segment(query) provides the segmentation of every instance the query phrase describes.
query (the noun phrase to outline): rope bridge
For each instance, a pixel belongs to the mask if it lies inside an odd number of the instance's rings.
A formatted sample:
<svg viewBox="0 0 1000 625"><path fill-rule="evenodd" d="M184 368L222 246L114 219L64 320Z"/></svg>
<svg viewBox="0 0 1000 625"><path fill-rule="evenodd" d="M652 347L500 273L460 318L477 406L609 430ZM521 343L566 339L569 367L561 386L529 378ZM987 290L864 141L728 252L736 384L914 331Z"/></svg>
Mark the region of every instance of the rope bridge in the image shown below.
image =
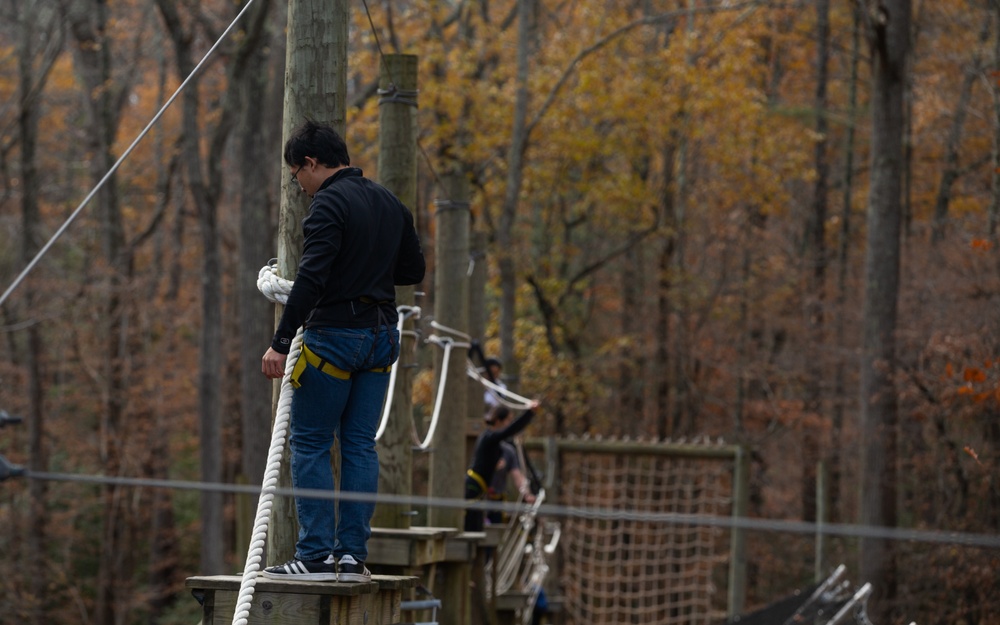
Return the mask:
<svg viewBox="0 0 1000 625"><path fill-rule="evenodd" d="M730 535L723 528L636 520L573 517L564 522L561 550L564 555L562 575L566 609L571 623L588 624L646 623L660 625L716 623L726 620L726 585ZM733 504L733 463L712 459L635 452L623 454L610 447L603 451L564 451L560 463L560 499L567 507L594 508L650 514L730 515Z"/></svg>

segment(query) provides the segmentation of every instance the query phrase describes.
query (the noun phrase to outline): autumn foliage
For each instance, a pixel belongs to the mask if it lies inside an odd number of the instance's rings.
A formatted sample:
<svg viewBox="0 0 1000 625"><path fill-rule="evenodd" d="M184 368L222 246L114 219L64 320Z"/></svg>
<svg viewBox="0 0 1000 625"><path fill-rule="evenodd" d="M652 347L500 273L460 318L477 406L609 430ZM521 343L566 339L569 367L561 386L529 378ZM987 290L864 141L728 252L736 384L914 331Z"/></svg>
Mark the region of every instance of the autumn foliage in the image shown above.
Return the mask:
<svg viewBox="0 0 1000 625"><path fill-rule="evenodd" d="M751 517L814 521L818 496L803 477L825 465L827 521L855 523L861 479L858 422L865 235L871 153L869 2L831 2L825 101L817 103L818 15L812 3L655 0L530 2L530 26L520 33L516 1L370 1L351 4L347 135L354 163L376 180L379 54L419 55L420 188L414 209L429 258L433 258L433 200L441 195L439 173L460 162L473 185L473 226L489 237L488 330L481 340L493 354L512 344L522 393L542 398L544 410L532 431L538 435L584 434L655 439L707 436L745 445L752 452ZM241 377L261 375L241 364L240 351L264 352L268 337L251 336L238 320L240 282L260 267L241 267L238 252L252 239L274 245L281 175L280 138L286 4L262 1L268 20L258 47L265 98L232 102L230 65L247 32L235 32L198 74L197 146L203 156L218 217L212 225L194 196L179 99L0 308L0 409L25 417L25 424L0 429L0 455L39 472L199 481L199 380L205 250L218 245L221 281L221 409L223 481L233 484L248 473L241 457ZM897 501L900 527L990 536L1000 527L1000 260L996 229L1000 212L1000 14L993 4L943 0L915 3L907 93L901 277L894 384L898 409ZM235 3L67 0L53 4L3 1L0 10L0 289L8 288L181 83L164 15L175 9L199 60L237 13ZM184 576L199 573L200 505L197 491L70 482L12 479L0 483L0 622L189 623L197 608L183 590ZM943 542L898 544L894 622L1000 624L1000 549ZM751 532L748 608L772 601L813 580L813 537ZM244 137L266 141L270 171L255 189L239 184ZM228 572L242 567L234 499L226 496L225 534ZM239 225L242 197L264 195L269 217L251 232ZM825 565L857 562L856 540L830 539ZM515 293L514 332L505 336L499 308L505 292ZM818 240L807 235L819 201L825 207ZM527 115L517 127L517 89L526 89ZM433 392L425 381L415 391L425 412ZM525 139L518 159L512 159L512 137L519 128ZM253 106L266 114L262 126L243 122ZM518 79L518 49L527 46L527 74ZM210 145L224 124L233 124L222 146Z"/></svg>

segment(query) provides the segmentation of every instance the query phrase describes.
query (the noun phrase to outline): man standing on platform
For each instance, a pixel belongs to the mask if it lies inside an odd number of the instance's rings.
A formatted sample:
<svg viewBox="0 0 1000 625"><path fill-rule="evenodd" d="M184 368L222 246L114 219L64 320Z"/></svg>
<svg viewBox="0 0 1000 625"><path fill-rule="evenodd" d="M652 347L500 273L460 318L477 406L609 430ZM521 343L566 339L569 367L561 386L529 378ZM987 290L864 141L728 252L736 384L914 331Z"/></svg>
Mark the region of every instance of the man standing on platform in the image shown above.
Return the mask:
<svg viewBox="0 0 1000 625"><path fill-rule="evenodd" d="M340 490L344 492L372 494L371 500L355 501L295 497L300 529L294 558L285 564L267 568L262 575L274 579L364 582L372 578L365 564L379 468L375 437L392 366L400 353L394 285L415 285L424 278L425 262L410 211L388 190L363 176L362 170L352 167L345 141L332 127L307 120L287 141L283 155L293 181L313 199L303 224L304 246L295 281L271 344L262 360L262 372L270 379L282 378L293 338L300 326L304 326L302 351L291 376L294 391L291 404L291 471L294 488L335 492L330 454L336 436L340 441L341 463Z"/></svg>

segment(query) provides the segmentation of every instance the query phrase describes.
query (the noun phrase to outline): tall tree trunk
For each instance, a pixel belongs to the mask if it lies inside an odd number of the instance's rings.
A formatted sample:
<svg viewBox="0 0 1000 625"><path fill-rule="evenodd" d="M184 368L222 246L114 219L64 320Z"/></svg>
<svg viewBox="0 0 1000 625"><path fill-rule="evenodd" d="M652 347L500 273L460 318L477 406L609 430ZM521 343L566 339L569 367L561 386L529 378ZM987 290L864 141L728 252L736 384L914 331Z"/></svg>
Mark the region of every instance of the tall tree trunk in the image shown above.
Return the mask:
<svg viewBox="0 0 1000 625"><path fill-rule="evenodd" d="M982 69L980 56L976 53L966 69L959 92L958 99L952 118L952 123L945 148L945 157L934 207L931 243L935 244L940 243L944 238L947 225L948 209L951 197L951 190L960 173L959 158L964 122L968 112L974 84L980 77ZM991 20L983 19L977 47L982 48L989 40Z"/></svg>
<svg viewBox="0 0 1000 625"><path fill-rule="evenodd" d="M250 11L241 38L228 66L227 87L221 98L216 124L210 133L207 155L202 156L200 142L203 132L199 125L200 105L198 76L193 78L182 95L183 109L183 152L187 167L188 187L198 215L202 240L202 323L199 352L199 409L202 480L214 484L223 480L222 453L222 404L224 357L222 324L223 312L223 277L218 209L222 193L222 177L221 165L226 146L239 114L240 93L245 87L245 81L260 69L250 62L264 44L265 23L269 2L262 2ZM204 574L222 573L225 568L226 544L224 526L222 493L205 492L201 496L201 567ZM172 40L176 57L178 77L183 81L191 74L195 65L193 58L194 25L184 26L174 0L156 0Z"/></svg>
<svg viewBox="0 0 1000 625"><path fill-rule="evenodd" d="M644 395L646 368L645 348L643 339L645 328L641 322L644 318L642 304L639 295L643 291L642 259L643 255L641 245L632 246L624 255L622 266L622 303L621 320L622 336L625 340L619 372L620 408L622 433L631 437L639 436L644 430Z"/></svg>
<svg viewBox="0 0 1000 625"><path fill-rule="evenodd" d="M673 259L678 235L675 217L675 196L678 191L674 178L677 165L677 143L680 134L674 129L670 139L662 150L663 186L660 203L660 224L662 239L658 255L657 282L656 348L654 356L656 380L656 433L659 440L673 435L670 416L670 358L669 353L673 281L672 277Z"/></svg>
<svg viewBox="0 0 1000 625"><path fill-rule="evenodd" d="M241 164L239 238L239 279L236 288L239 323L240 400L242 448L241 474L251 484L262 484L270 441L271 409L271 386L263 383L260 368L261 346L268 345L273 332L272 305L256 289L256 279L259 269L274 253L276 205L275 190L280 188L280 138L272 121L280 115L280 108L275 109L275 92L283 83L272 79L271 54L266 46L253 46L248 55L248 65L258 70L247 73L238 86L241 120L236 129ZM253 6L241 39L246 40L247 31L261 31L256 35L271 41L276 39L264 20L270 13L271 0L262 0ZM251 518L257 502L245 508ZM247 545L240 541L236 549L246 549Z"/></svg>
<svg viewBox="0 0 1000 625"><path fill-rule="evenodd" d="M805 311L809 351L806 357L805 405L804 409L807 414L821 416L823 412L822 399L822 381L825 377L823 373L827 360L824 356L825 321L824 317L827 256L825 223L827 219L827 196L829 184L827 103L827 86L830 30L829 13L830 7L829 0L816 0L816 33L817 43L815 108L817 141L814 152L814 166L816 171L811 210L807 215L804 241L805 279ZM803 432L801 496L803 521L816 520L816 467L820 459L818 433L819 428L806 426Z"/></svg>
<svg viewBox="0 0 1000 625"><path fill-rule="evenodd" d="M104 407L101 424L100 452L104 473L109 476L119 476L121 467L121 428L125 407L125 338L127 326L122 299L124 284L124 233L115 176L111 175L95 197L95 203L99 208L102 249L106 265L102 318L104 322L100 339L107 350L104 359ZM114 164L111 148L116 134L125 86L115 83L112 74L111 43L106 34L108 23L108 8L105 0L77 0L70 5L69 23L77 44L75 61L87 94L86 106L89 148L93 156L90 167L92 180L95 185L101 181ZM95 622L102 625L115 625L122 596L128 593L127 582L132 576L128 569L131 547L125 543L127 517L122 506L122 487L110 485L103 487L102 534L99 558L98 589Z"/></svg>
<svg viewBox="0 0 1000 625"><path fill-rule="evenodd" d="M504 363L506 380L512 389L518 388L519 366L515 358L514 337L516 313L517 270L514 253L515 248L513 235L517 214L523 178L524 158L528 143L527 120L529 97L529 66L534 28L533 24L536 0L517 0L518 32L516 82L517 86L514 107L514 117L508 161L506 188L496 238L501 293L500 324L501 358Z"/></svg>
<svg viewBox="0 0 1000 625"><path fill-rule="evenodd" d="M853 218L852 208L854 155L857 119L858 69L860 54L861 8L855 6L850 65L849 99L848 108L849 120L844 148L844 159L841 204L841 218L837 252L838 267L836 304L837 320L835 334L835 345L846 346L846 322L844 313L847 299L847 283L849 267L849 257ZM842 470L841 438L846 407L846 359L838 356L834 373L833 404L829 466L829 506L832 522L840 519Z"/></svg>
<svg viewBox="0 0 1000 625"><path fill-rule="evenodd" d="M883 0L873 4L869 14L872 73L872 113L871 182L867 215L868 231L865 264L865 296L862 325L861 390L861 446L862 452L861 523L868 526L891 527L896 526L896 452L898 417L897 395L894 380L897 362L895 354L900 265L901 186L903 170L904 95L910 34L911 0ZM890 622L891 606L896 594L896 572L892 545L886 539L866 537L860 540L861 577L873 584L873 622Z"/></svg>
<svg viewBox="0 0 1000 625"><path fill-rule="evenodd" d="M22 5L20 15L20 38L18 42L18 88L22 222L21 260L25 265L38 253L42 238L39 200L41 186L36 163L39 125L39 96L47 81L53 62L62 49L63 35L61 25L52 12L39 7L39 2L29 0ZM46 569L47 485L44 480L29 480L28 485L29 500L27 530L23 560L26 564L24 574L28 584L29 603L26 607L32 623L38 625L49 622L46 595L50 575ZM22 350L28 382L28 403L29 469L35 472L48 471L48 456L45 440L43 369L41 361L43 339L40 325L33 321L27 328L27 346ZM26 288L23 295L25 313L30 316L35 308L34 289ZM38 43L48 41L37 72L35 68Z"/></svg>
<svg viewBox="0 0 1000 625"><path fill-rule="evenodd" d="M198 401L201 478L206 483L220 483L222 476L221 445L221 397L220 392L222 360L221 353L221 274L216 207L219 185L209 189L203 176L200 146L201 131L199 125L199 78L195 75L181 95L182 109L182 149L189 192L199 220L202 246L202 321L198 357ZM219 492L203 491L201 495L201 574L218 574L223 572L225 547L222 523L223 498ZM158 0L157 4L173 43L178 79L184 81L191 74L195 65L191 48L194 35L185 28L172 0Z"/></svg>
<svg viewBox="0 0 1000 625"><path fill-rule="evenodd" d="M991 198L988 215L988 231L994 243L997 243L997 227L1000 220L1000 81L992 80L991 86L993 109L990 118L993 132L991 154L992 169L991 184ZM991 5L993 9L993 22L995 31L992 63L993 67L1000 67L1000 3L995 3Z"/></svg>

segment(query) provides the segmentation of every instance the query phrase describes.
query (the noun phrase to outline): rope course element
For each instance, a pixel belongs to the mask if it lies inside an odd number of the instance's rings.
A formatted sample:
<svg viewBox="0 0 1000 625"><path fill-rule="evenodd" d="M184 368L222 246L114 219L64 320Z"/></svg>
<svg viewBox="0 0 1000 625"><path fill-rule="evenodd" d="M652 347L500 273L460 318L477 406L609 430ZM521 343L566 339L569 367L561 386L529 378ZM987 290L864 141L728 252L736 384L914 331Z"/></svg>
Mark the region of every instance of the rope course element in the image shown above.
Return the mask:
<svg viewBox="0 0 1000 625"><path fill-rule="evenodd" d="M479 369L470 361L467 366L467 373L470 378L477 380L485 387L491 390L497 397L501 404L513 409L522 410L529 408L531 404L531 400L516 393L491 381L480 373Z"/></svg>
<svg viewBox="0 0 1000 625"><path fill-rule="evenodd" d="M408 105L417 108L418 104L417 98L419 94L419 90L406 90L398 89L394 83L389 89L383 89L379 88L377 92L380 97L378 101L379 106L391 103L399 103Z"/></svg>
<svg viewBox="0 0 1000 625"><path fill-rule="evenodd" d="M16 289L42 258L75 220L86 206L122 164L189 83L253 4L253 0L248 0L244 6L211 47L169 98L97 184L93 188L64 222L56 231L0 297L0 306L6 301L12 292Z"/></svg>
<svg viewBox="0 0 1000 625"><path fill-rule="evenodd" d="M302 332L301 327L293 340L286 363L286 368L282 381L263 482L249 548L233 618L232 625L247 625L270 520L272 507L279 476L282 457L290 422L290 410L293 392L290 377L302 347Z"/></svg>
<svg viewBox="0 0 1000 625"><path fill-rule="evenodd" d="M419 451L427 451L431 445L439 420L448 376L448 372L452 348L463 348L467 349L471 346L471 342L459 342L450 337L440 337L436 335L430 335L424 342L435 344L444 349L443 359L441 367L441 374L436 395L434 408L430 425L423 441L417 436L414 424L414 440ZM449 332L470 339L468 335L442 325L432 320L430 325L436 329Z"/></svg>
<svg viewBox="0 0 1000 625"><path fill-rule="evenodd" d="M664 525L624 519L611 523L592 518L567 520L564 528L563 571L567 607L575 622L607 625L625 622L660 623L667 625L720 622L726 619L725 587L717 588L729 565L728 534L720 529L697 524ZM733 462L638 453L620 454L594 450L565 452L560 468L561 502L570 507L603 506L622 511L676 514L731 515L733 503Z"/></svg>
<svg viewBox="0 0 1000 625"><path fill-rule="evenodd" d="M386 429L394 397L394 392L398 371L400 367L398 365L393 367L390 372L390 378L380 423L375 436L376 441L380 440ZM410 334L416 336L416 332L407 332L402 329L407 318L412 317L419 319L421 311L420 307L402 305L397 307L397 312L399 315L397 323L397 329L401 338L405 334Z"/></svg>
<svg viewBox="0 0 1000 625"><path fill-rule="evenodd" d="M247 625L268 530L275 491L277 487L282 457L289 428L293 390L290 379L301 350L303 331L299 328L290 348L282 380L263 481L246 561L232 621L232 625ZM277 272L277 260L273 259L258 272L257 287L271 302L285 304L294 282L278 277Z"/></svg>
<svg viewBox="0 0 1000 625"><path fill-rule="evenodd" d="M499 595L507 592L513 587L516 575L522 566L526 547L535 527L536 518L540 507L545 499L545 492L543 488L538 494L534 503L527 510L511 519L504 531L497 550L494 556L497 572L495 582L486 584L488 592L495 592ZM494 567L487 564L486 570L491 573Z"/></svg>
<svg viewBox="0 0 1000 625"><path fill-rule="evenodd" d="M561 525L552 521L538 522L538 514L546 495L543 488L531 506L512 516L504 530L497 549L485 566L486 584L485 588L488 600L511 591L523 596L527 599L517 611L516 619L524 625L529 625L544 582L549 572L547 557L555 553L561 536Z"/></svg>

